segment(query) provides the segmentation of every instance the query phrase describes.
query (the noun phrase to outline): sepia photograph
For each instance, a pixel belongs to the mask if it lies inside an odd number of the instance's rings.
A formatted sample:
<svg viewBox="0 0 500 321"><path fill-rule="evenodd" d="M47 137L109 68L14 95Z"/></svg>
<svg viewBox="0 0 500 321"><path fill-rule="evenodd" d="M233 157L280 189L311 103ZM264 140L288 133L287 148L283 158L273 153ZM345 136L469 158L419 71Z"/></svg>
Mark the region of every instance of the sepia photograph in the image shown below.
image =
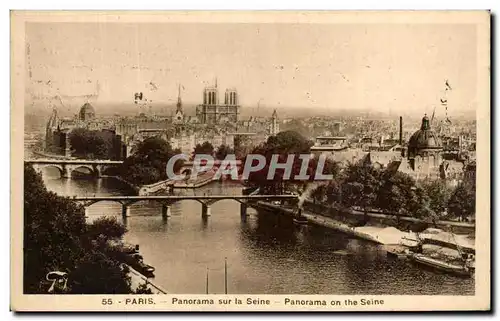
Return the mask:
<svg viewBox="0 0 500 321"><path fill-rule="evenodd" d="M11 198L12 270L11 307L22 310L130 310L338 310L453 310L490 308L490 73L490 15L488 11L440 12L119 12L56 12L12 11L11 16L12 57Z"/></svg>

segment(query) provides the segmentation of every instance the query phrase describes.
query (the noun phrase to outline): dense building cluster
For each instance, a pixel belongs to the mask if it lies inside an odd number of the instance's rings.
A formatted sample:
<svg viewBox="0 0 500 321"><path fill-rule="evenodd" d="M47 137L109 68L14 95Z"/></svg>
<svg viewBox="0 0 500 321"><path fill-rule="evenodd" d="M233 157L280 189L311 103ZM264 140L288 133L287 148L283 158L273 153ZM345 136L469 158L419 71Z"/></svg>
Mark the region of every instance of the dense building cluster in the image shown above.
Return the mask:
<svg viewBox="0 0 500 321"><path fill-rule="evenodd" d="M401 116L399 126L399 140L393 136L385 140L382 134L377 140L369 136L360 137L344 136L316 137L316 142L312 149L315 154L326 153L329 157L340 164L344 164L362 161L372 166L394 170L408 174L418 181L426 179L442 179L453 185L465 179L475 177L475 142L460 135L455 138L433 130L429 118L425 115L422 119L420 129L416 130L406 141L403 129L403 121Z"/></svg>
<svg viewBox="0 0 500 321"><path fill-rule="evenodd" d="M132 154L138 143L149 137L160 137L170 143L173 149L179 149L186 154L191 154L196 146L208 141L216 148L222 145L234 148L235 144L254 144L264 141L270 135L274 135L279 132L279 124L276 110L271 117L251 117L245 120L240 119L240 107L237 89L226 89L224 99L224 103L220 105L217 85L203 89L203 103L197 106L195 115L186 115L183 110L180 85L175 112L172 116L158 115L146 111L141 105L138 114L132 117L116 117L109 119L97 117L94 107L87 103L82 106L78 114L72 119L60 118L55 108L46 126L45 152L68 157L72 155L72 148L70 142L70 133L77 128L84 128L89 130L96 131L112 140L113 149L110 159L123 159ZM143 101L143 96L141 92L135 96L137 101Z"/></svg>

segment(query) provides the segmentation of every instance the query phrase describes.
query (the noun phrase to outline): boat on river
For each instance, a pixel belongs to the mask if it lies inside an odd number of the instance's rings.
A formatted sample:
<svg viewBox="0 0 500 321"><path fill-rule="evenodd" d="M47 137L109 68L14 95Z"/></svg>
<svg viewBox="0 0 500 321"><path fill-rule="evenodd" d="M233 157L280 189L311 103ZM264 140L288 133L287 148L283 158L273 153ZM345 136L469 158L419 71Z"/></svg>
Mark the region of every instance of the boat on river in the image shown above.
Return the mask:
<svg viewBox="0 0 500 321"><path fill-rule="evenodd" d="M462 276L471 277L474 272L474 267L469 260L465 261L463 265L455 264L443 261L438 259L432 258L423 254L417 253L413 253L407 256L411 261L440 271L457 275Z"/></svg>
<svg viewBox="0 0 500 321"><path fill-rule="evenodd" d="M140 254L136 253L131 253L133 254L125 254L123 257L124 263L128 264L130 266L135 270L147 277L154 277L154 274L155 268L148 264L144 263L143 258Z"/></svg>
<svg viewBox="0 0 500 321"><path fill-rule="evenodd" d="M299 225L306 225L308 224L308 220L305 217L301 216L303 217L294 218L293 220L294 224Z"/></svg>
<svg viewBox="0 0 500 321"><path fill-rule="evenodd" d="M116 259L126 264L131 267L138 272L142 274L146 277L154 277L155 268L145 263L143 258L139 252L139 245L134 245L125 243L121 242L112 242L111 245L114 251L111 252Z"/></svg>

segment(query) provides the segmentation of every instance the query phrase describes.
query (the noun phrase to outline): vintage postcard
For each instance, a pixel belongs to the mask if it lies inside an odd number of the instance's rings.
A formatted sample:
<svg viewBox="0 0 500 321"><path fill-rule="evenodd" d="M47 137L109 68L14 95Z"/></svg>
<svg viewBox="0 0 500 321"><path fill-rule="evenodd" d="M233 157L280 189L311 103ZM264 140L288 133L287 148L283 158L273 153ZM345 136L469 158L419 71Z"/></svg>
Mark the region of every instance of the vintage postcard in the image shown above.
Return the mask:
<svg viewBox="0 0 500 321"><path fill-rule="evenodd" d="M486 11L296 12L213 12L11 11L11 241L11 310L19 311L395 311L490 310L490 13Z"/></svg>

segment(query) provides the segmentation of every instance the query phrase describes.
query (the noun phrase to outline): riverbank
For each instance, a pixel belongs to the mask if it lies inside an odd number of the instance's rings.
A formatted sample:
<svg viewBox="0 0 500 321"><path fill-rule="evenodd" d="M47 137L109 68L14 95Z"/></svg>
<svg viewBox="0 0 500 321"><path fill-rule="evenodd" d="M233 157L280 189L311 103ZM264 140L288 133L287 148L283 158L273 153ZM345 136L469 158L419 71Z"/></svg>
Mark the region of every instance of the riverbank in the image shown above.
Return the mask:
<svg viewBox="0 0 500 321"><path fill-rule="evenodd" d="M119 176L111 175L101 175L101 178L110 178L115 179L119 181L124 184L133 191L135 195L140 195L139 192L141 188L141 186L138 186L126 180Z"/></svg>
<svg viewBox="0 0 500 321"><path fill-rule="evenodd" d="M153 295L154 294L167 294L166 290L164 289L160 286L150 279L147 278L143 275L129 266L128 265L129 271L129 275L131 279L131 286L134 291L141 285L145 283L147 286L147 288L151 290Z"/></svg>
<svg viewBox="0 0 500 321"><path fill-rule="evenodd" d="M401 231L394 227L390 226L364 226L354 227L329 217L303 209L302 215L307 219L309 223L339 231L356 237L362 239L382 245L396 246L408 244L408 241L417 240L417 235L412 232ZM438 243L448 247L452 247L457 245L471 252L475 250L475 241L467 235L458 235L446 232L436 229L428 229L423 233L419 233L419 237L424 241L429 241L432 243ZM292 216L296 215L296 210L286 208L280 205L275 205L267 202L259 201L256 207L260 209L277 211Z"/></svg>
<svg viewBox="0 0 500 321"><path fill-rule="evenodd" d="M211 170L207 172L202 174L197 175L196 179L192 180L188 178L187 180L177 181L173 184L173 188L175 189L179 189L196 188L204 186L216 180L215 175L216 171Z"/></svg>
<svg viewBox="0 0 500 321"><path fill-rule="evenodd" d="M384 223L384 222L396 220L396 221L405 222L413 224L425 223L425 220L407 216L396 216L378 211L372 210L367 212L367 216L372 219ZM466 222L462 222L446 220L440 220L433 223L437 228L452 228L456 230L455 232L466 233L475 233L475 224ZM304 208L314 213L329 213L331 214L337 210L330 207L320 204L305 200L304 203ZM346 212L353 217L357 217L361 219L366 214L360 210L351 209Z"/></svg>
<svg viewBox="0 0 500 321"><path fill-rule="evenodd" d="M152 184L144 185L137 185L119 176L105 175L100 176L106 178L112 178L117 180L123 183L129 187L133 191L134 195L138 195L141 196L154 194L160 192L171 189L173 185L173 180L165 180L157 182Z"/></svg>

